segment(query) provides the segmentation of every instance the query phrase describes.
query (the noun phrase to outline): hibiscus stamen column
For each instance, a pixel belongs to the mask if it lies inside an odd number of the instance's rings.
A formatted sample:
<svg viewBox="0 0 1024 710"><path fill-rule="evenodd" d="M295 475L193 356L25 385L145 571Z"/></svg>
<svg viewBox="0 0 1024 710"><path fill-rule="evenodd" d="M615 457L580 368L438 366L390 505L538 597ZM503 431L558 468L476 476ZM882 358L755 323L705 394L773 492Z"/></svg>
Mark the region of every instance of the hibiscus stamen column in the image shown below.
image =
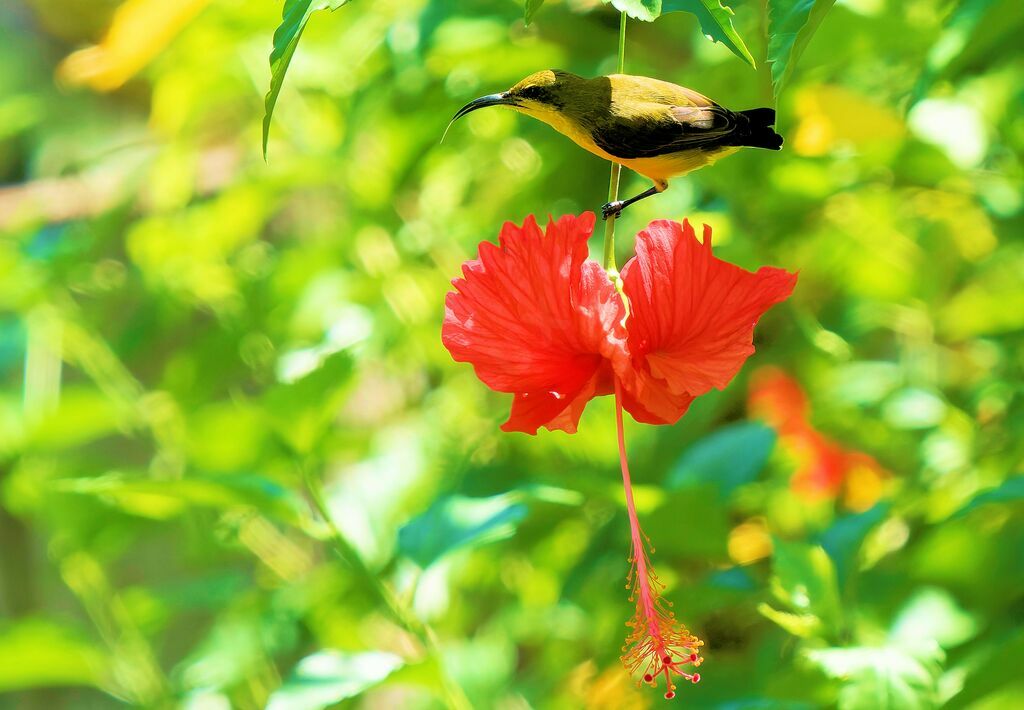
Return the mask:
<svg viewBox="0 0 1024 710"><path fill-rule="evenodd" d="M660 594L664 587L650 563L648 555L648 540L641 529L636 512L625 447L621 385L616 378L615 389L617 440L631 534L630 570L626 586L630 591L630 600L636 604L635 614L627 624L632 630L623 647L622 662L631 674L642 674L642 680L652 686L656 685L658 676L664 675L666 686L665 698L674 698L676 687L672 676L677 675L693 683L700 681L700 673L690 672L684 667L697 668L703 661L698 652L703 643L675 618L674 612L668 609Z"/></svg>

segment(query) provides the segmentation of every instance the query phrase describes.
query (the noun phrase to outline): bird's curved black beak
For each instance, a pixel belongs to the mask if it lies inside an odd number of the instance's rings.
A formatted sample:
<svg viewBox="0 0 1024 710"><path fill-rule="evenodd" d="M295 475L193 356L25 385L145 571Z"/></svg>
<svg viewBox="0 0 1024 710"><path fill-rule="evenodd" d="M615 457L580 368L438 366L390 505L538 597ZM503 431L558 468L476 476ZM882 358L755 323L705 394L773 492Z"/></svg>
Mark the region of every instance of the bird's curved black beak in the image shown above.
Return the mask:
<svg viewBox="0 0 1024 710"><path fill-rule="evenodd" d="M484 96L473 100L458 110L449 123L441 140L443 141L452 124L460 118L476 110L490 106L509 105L517 105L515 99L509 96L508 92L504 92Z"/></svg>
<svg viewBox="0 0 1024 710"><path fill-rule="evenodd" d="M516 102L509 96L507 92L502 92L485 96L475 99L464 106L452 117L452 122L478 109L491 106L504 105L512 105Z"/></svg>

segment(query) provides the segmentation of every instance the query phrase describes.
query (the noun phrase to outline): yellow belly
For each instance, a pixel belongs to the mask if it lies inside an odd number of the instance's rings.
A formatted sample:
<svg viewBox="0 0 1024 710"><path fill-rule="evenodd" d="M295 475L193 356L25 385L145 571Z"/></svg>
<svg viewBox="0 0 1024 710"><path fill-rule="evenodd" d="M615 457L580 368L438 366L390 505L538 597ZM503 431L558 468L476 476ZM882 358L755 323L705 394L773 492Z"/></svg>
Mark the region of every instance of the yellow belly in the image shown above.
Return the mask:
<svg viewBox="0 0 1024 710"><path fill-rule="evenodd" d="M646 158L624 159L613 156L598 147L584 135L579 137L570 135L574 142L589 151L607 160L617 163L651 179L662 191L669 179L680 176L714 163L719 159L735 153L740 147L727 147L710 150L693 149Z"/></svg>
<svg viewBox="0 0 1024 710"><path fill-rule="evenodd" d="M680 176L711 164L723 157L730 155L738 150L738 147L726 147L709 151L696 149L649 158L627 159L607 158L623 165L628 168L649 178L658 183L665 182L670 178Z"/></svg>

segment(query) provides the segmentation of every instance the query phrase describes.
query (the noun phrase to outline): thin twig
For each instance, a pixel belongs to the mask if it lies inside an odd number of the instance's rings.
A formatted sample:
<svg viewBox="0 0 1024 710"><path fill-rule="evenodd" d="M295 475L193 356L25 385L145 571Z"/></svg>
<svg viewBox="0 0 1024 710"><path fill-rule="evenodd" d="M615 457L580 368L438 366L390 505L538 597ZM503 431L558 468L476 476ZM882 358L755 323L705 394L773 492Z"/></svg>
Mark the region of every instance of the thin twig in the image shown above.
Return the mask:
<svg viewBox="0 0 1024 710"><path fill-rule="evenodd" d="M329 541L333 546L335 554L365 580L398 624L418 639L432 659L436 662L441 674L446 703L453 710L470 710L471 706L463 691L449 676L445 668L436 635L430 627L417 617L400 597L366 566L358 552L347 539L335 522L325 501L320 480L309 465L303 467L303 478L311 500L330 533Z"/></svg>
<svg viewBox="0 0 1024 710"><path fill-rule="evenodd" d="M603 260L603 267L607 270L616 268L614 238L615 224L618 214L611 214L606 221ZM621 12L620 17L617 70L620 74L624 72L625 37L627 16L625 12ZM616 201L618 197L621 169L621 165L613 161L610 176L608 203Z"/></svg>

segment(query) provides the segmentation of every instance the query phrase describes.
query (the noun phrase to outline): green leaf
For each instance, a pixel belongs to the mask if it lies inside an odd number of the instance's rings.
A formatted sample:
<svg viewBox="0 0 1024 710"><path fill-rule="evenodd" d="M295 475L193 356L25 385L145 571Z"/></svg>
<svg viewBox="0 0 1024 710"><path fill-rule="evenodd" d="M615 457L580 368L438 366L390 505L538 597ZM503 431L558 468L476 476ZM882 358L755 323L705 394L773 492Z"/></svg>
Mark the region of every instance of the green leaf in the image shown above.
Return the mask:
<svg viewBox="0 0 1024 710"><path fill-rule="evenodd" d="M976 707L981 706L976 701L991 695L1003 688L1011 687L1020 677L1019 660L1024 652L1024 629L1017 628L1003 629L994 634L988 642L972 652L972 658L967 667L967 674L960 691L942 707L954 710L971 706ZM999 707L993 704L988 707Z"/></svg>
<svg viewBox="0 0 1024 710"><path fill-rule="evenodd" d="M774 93L777 97L794 72L797 62L825 17L834 4L836 0L768 0L768 28L769 38L767 60L771 67L772 79Z"/></svg>
<svg viewBox="0 0 1024 710"><path fill-rule="evenodd" d="M527 26L531 24L537 12L543 4L545 0L525 0L524 11L524 21Z"/></svg>
<svg viewBox="0 0 1024 710"><path fill-rule="evenodd" d="M753 480L760 472L774 447L776 435L772 429L760 423L746 422L727 426L699 440L686 450L666 477L666 488L679 489L702 483L710 483L718 486L724 498L736 488Z"/></svg>
<svg viewBox="0 0 1024 710"><path fill-rule="evenodd" d="M59 625L40 619L30 619L0 629L0 693L30 688L62 686L101 686L108 662L104 654L85 639Z"/></svg>
<svg viewBox="0 0 1024 710"><path fill-rule="evenodd" d="M117 431L119 424L123 424L120 413L102 391L96 388L72 385L63 389L58 407L46 417L41 419L30 435L30 442L35 446L44 446L58 449L83 445L109 435Z"/></svg>
<svg viewBox="0 0 1024 710"><path fill-rule="evenodd" d="M270 697L267 706L268 710L319 710L335 704L345 699L357 696L381 682L403 665L402 658L390 653L374 651L359 653L346 653L330 650L324 650L303 658L282 685Z"/></svg>
<svg viewBox="0 0 1024 710"><path fill-rule="evenodd" d="M517 525L525 517L527 510L518 493L510 493L486 498L473 498L455 495L437 501L426 511L409 522L399 532L398 547L401 552L421 566L425 568L452 550L469 545L479 545L509 537L514 533Z"/></svg>
<svg viewBox="0 0 1024 710"><path fill-rule="evenodd" d="M274 33L272 51L270 55L271 83L265 98L265 113L263 123L263 154L266 159L270 124L275 106L283 84L284 78L310 15L316 11L326 9L335 10L346 4L349 0L286 0L282 12L282 21Z"/></svg>
<svg viewBox="0 0 1024 710"><path fill-rule="evenodd" d="M912 93L909 105L913 105L926 95L936 80L941 77L950 79L966 69L986 66L1001 52L1011 47L1015 48L1024 25L1024 5L1017 0L961 0L950 15L942 33L936 41L932 43L920 78Z"/></svg>
<svg viewBox="0 0 1024 710"><path fill-rule="evenodd" d="M294 523L300 522L302 517L301 504L295 494L271 481L254 476L190 477L177 479L161 479L132 477L117 473L88 478L66 478L52 481L49 487L58 492L93 496L132 515L160 520L169 519L181 514L190 506L200 506L228 510L242 508L252 508L283 521Z"/></svg>
<svg viewBox="0 0 1024 710"><path fill-rule="evenodd" d="M721 42L737 56L745 61L752 67L756 68L756 64L750 52L732 24L733 10L721 4L720 0L664 0L661 10L662 14L678 11L689 12L697 17L703 33L713 41Z"/></svg>
<svg viewBox="0 0 1024 710"><path fill-rule="evenodd" d="M984 491L976 496L953 515L953 519L962 517L981 506L1003 503L1010 504L1024 502L1024 475L1015 475L1007 479L997 487Z"/></svg>
<svg viewBox="0 0 1024 710"><path fill-rule="evenodd" d="M837 703L840 710L922 710L936 706L936 680L944 654L935 644L910 649L899 646L832 648L808 651L807 657L829 676L843 682Z"/></svg>
<svg viewBox="0 0 1024 710"><path fill-rule="evenodd" d="M838 582L841 588L851 572L855 569L859 551L868 533L885 518L889 508L887 504L878 504L866 511L840 517L826 530L820 535L820 542L835 564Z"/></svg>
<svg viewBox="0 0 1024 710"><path fill-rule="evenodd" d="M381 687L400 686L416 686L429 692L443 696L445 689L445 672L437 656L428 656L421 661L405 665L392 673L381 683Z"/></svg>
<svg viewBox="0 0 1024 710"><path fill-rule="evenodd" d="M775 540L774 548L772 589L776 596L799 614L809 614L820 620L822 630L834 629L838 624L840 608L835 568L831 559L822 547L800 543Z"/></svg>
<svg viewBox="0 0 1024 710"><path fill-rule="evenodd" d="M652 22L662 14L662 0L603 0L606 3L610 2L615 8L633 18L647 22Z"/></svg>
<svg viewBox="0 0 1024 710"><path fill-rule="evenodd" d="M306 454L313 450L330 428L332 422L348 394L347 384L352 374L352 360L347 353L336 353L327 358L316 369L297 380L277 385L267 391L262 400L263 410L268 418L271 428L295 451Z"/></svg>
<svg viewBox="0 0 1024 710"><path fill-rule="evenodd" d="M715 559L723 562L728 560L727 543L730 526L728 513L712 482L689 487L684 491L675 491L666 496L655 510L645 515L644 528L656 543L657 551L674 557L678 556ZM689 529L701 531L694 535L679 534L680 520L685 520Z"/></svg>
<svg viewBox="0 0 1024 710"><path fill-rule="evenodd" d="M916 643L923 641L936 643L943 648L955 647L974 637L978 631L978 623L974 616L964 611L950 593L940 588L927 587L918 591L899 612L890 631L890 638L899 642Z"/></svg>
<svg viewBox="0 0 1024 710"><path fill-rule="evenodd" d="M796 614L779 610L765 603L760 603L757 608L759 613L792 635L804 638L808 638L820 632L821 622L817 617L811 614Z"/></svg>

